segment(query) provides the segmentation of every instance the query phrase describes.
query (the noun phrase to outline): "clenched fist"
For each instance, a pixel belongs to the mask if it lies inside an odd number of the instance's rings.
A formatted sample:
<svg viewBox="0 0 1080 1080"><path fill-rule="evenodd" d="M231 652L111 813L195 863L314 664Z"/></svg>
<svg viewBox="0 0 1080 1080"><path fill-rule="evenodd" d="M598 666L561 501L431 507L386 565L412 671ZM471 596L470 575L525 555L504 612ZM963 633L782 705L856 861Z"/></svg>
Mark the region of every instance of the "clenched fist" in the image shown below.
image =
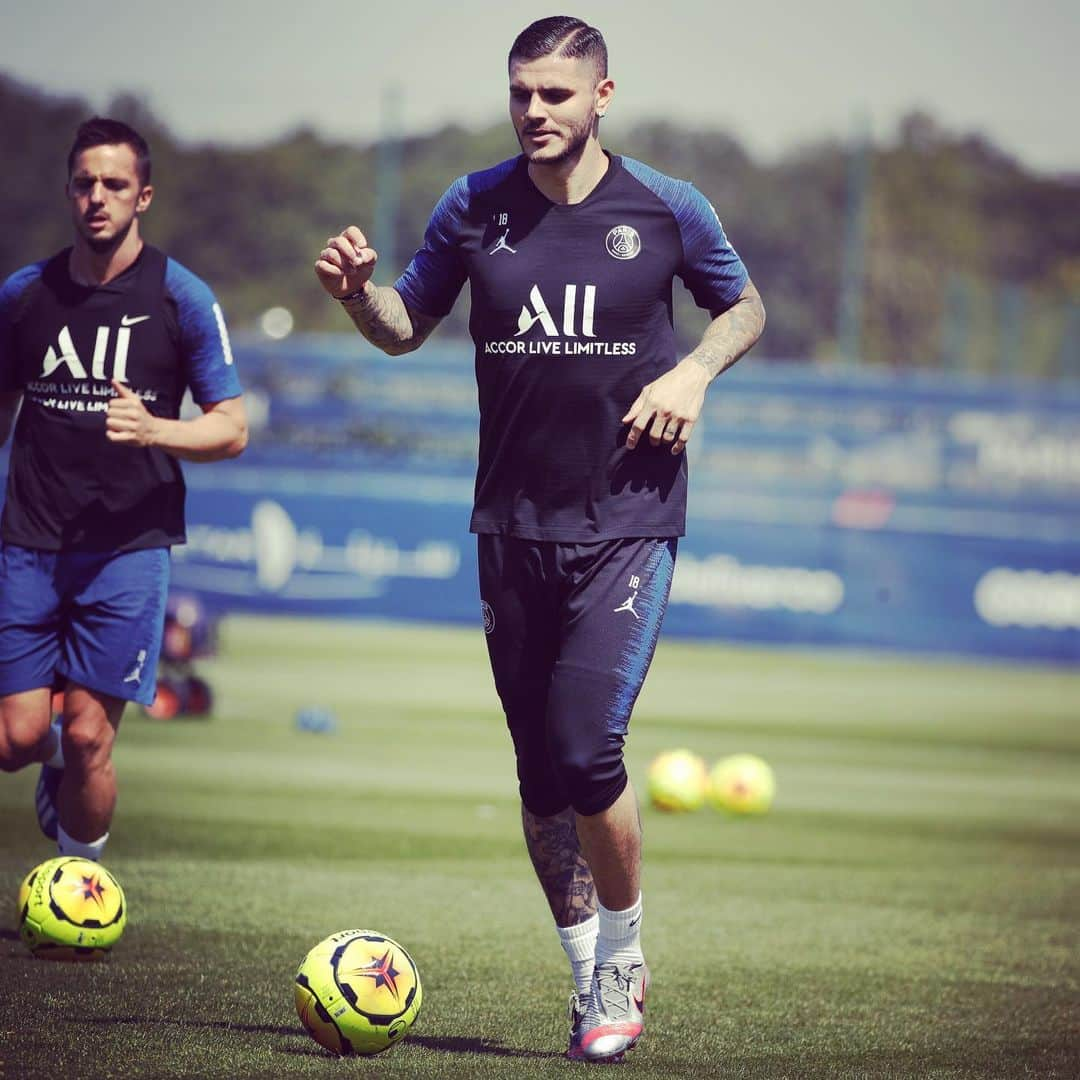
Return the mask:
<svg viewBox="0 0 1080 1080"><path fill-rule="evenodd" d="M373 274L378 257L376 251L370 247L362 231L356 225L351 225L336 236L330 237L315 263L315 272L324 289L336 299L357 291L366 284Z"/></svg>
<svg viewBox="0 0 1080 1080"><path fill-rule="evenodd" d="M106 435L109 441L143 447L154 445L157 420L145 407L140 397L128 387L114 379L112 383L116 396L109 401L106 419Z"/></svg>

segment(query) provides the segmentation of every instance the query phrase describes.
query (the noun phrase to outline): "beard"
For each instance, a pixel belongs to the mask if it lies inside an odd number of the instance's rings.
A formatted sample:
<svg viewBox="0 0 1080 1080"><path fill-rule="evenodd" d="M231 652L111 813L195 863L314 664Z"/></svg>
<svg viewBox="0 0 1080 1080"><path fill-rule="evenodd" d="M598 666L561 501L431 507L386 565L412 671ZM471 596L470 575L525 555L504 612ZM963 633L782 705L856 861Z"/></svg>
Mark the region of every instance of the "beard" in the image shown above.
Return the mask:
<svg viewBox="0 0 1080 1080"><path fill-rule="evenodd" d="M84 233L83 237L86 244L95 254L106 255L119 248L128 235L134 222L134 218L111 237L106 238L102 237L89 236Z"/></svg>
<svg viewBox="0 0 1080 1080"><path fill-rule="evenodd" d="M533 151L532 156L525 150L524 137L529 132L524 132L518 136L522 151L532 164L547 166L560 164L579 156L595 129L597 117L595 110L590 110L588 116L579 124L571 124L563 148L550 156L544 156L548 148L543 147Z"/></svg>

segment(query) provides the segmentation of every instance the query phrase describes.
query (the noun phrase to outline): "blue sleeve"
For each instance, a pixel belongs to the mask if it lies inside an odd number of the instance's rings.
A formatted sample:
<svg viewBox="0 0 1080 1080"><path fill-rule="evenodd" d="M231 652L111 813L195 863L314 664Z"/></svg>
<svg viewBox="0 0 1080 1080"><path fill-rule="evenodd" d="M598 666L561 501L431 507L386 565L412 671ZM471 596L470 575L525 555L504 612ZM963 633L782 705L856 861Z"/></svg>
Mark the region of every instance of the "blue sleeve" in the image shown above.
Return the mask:
<svg viewBox="0 0 1080 1080"><path fill-rule="evenodd" d="M728 241L716 211L706 198L690 183L669 177L634 159L623 157L624 168L667 206L677 223L682 246L682 258L676 272L692 294L697 305L708 310L715 316L733 305L750 278L740 258Z"/></svg>
<svg viewBox="0 0 1080 1080"><path fill-rule="evenodd" d="M20 269L6 279L0 287L0 393L4 393L22 390L23 386L17 367L14 344L14 328L17 307L27 288L41 277L45 262L41 262Z"/></svg>
<svg viewBox="0 0 1080 1080"><path fill-rule="evenodd" d="M733 306L750 278L739 256L729 242L714 207L696 188L687 182L683 187L683 197L677 209L673 206L683 243L683 260L678 273L693 296L697 305L715 315Z"/></svg>
<svg viewBox="0 0 1080 1080"><path fill-rule="evenodd" d="M424 243L394 286L409 307L429 316L441 318L449 313L467 278L467 271L457 244L459 229L468 205L468 183L466 177L460 177L444 194L435 208L425 233Z"/></svg>
<svg viewBox="0 0 1080 1080"><path fill-rule="evenodd" d="M211 289L197 276L170 258L167 263L165 279L166 289L177 305L182 350L187 364L187 380L196 404L205 405L240 396L242 392L222 311Z"/></svg>

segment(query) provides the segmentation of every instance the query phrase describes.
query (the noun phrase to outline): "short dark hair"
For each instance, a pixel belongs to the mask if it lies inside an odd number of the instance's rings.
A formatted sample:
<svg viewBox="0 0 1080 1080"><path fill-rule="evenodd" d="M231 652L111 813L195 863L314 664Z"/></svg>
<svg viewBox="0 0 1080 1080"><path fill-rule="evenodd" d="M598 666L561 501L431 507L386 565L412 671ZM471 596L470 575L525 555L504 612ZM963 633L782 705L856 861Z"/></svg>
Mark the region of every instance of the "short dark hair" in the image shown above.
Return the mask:
<svg viewBox="0 0 1080 1080"><path fill-rule="evenodd" d="M100 145L129 145L133 151L136 159L136 172L141 186L145 187L150 183L151 173L151 160L150 151L145 139L129 125L121 121L103 117L95 116L81 124L76 132L74 141L68 156L68 176L71 176L77 156L84 150Z"/></svg>
<svg viewBox="0 0 1080 1080"><path fill-rule="evenodd" d="M508 59L508 67L515 61L529 61L552 55L577 59L592 60L599 80L607 77L608 54L606 44L600 31L577 18L568 16L553 16L533 22L518 35L511 48Z"/></svg>

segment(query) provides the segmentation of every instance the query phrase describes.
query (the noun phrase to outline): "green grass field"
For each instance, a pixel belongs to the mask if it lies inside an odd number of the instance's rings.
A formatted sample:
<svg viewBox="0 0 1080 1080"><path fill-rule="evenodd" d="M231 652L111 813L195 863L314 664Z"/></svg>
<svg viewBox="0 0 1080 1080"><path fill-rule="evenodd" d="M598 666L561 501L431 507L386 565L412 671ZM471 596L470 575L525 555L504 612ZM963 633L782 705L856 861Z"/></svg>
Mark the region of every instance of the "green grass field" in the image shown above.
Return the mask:
<svg viewBox="0 0 1080 1080"><path fill-rule="evenodd" d="M496 704L479 631L234 617L223 625L221 657L204 665L219 696L213 720L159 723L129 714L116 749L122 796L106 861L127 890L131 923L110 961L96 966L49 963L31 958L15 934L15 894L22 874L52 853L32 817L33 771L0 778L0 883L6 920L0 935L0 1078L548 1077L590 1068L563 1060L568 970L521 844L511 748ZM632 726L628 765L640 788L651 756L682 745L711 758L746 749L768 758L778 775L778 803L764 820L728 820L712 811L672 818L645 808L645 949L654 974L647 1033L624 1073L660 1077L1080 1077L1080 673L1052 670L672 643L663 642ZM355 926L379 928L409 947L424 977L424 1009L408 1040L376 1059L333 1060L305 1035L293 1011L291 980L305 951L330 932ZM336 710L337 734L304 733L293 727L296 708L314 702Z"/></svg>

